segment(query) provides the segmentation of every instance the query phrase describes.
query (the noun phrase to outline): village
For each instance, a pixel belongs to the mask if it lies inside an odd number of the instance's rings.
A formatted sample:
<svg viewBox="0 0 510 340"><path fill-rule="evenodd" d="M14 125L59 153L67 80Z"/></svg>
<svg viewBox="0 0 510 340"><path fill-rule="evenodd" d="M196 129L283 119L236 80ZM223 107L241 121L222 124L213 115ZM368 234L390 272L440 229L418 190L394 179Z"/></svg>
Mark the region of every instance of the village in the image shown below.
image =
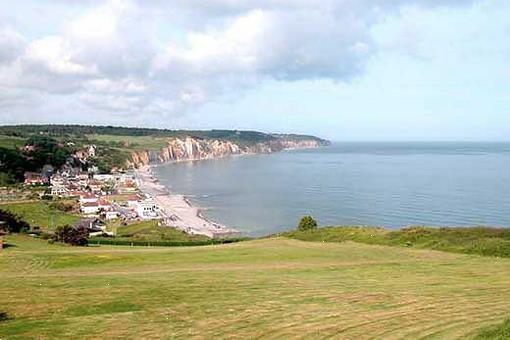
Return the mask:
<svg viewBox="0 0 510 340"><path fill-rule="evenodd" d="M200 209L192 206L187 198L182 195L169 192L166 187L160 184L149 166L145 166L123 170L114 169L109 173L101 173L97 167L87 164L87 160L92 158L96 155L97 147L93 144L73 154L73 159L88 165L85 170L79 166L73 165L71 160L59 169L55 170L50 166L45 166L41 172L25 172L24 188L46 188L38 196L55 201L67 201L71 200L79 206L74 211L80 214L81 219L75 223L73 227L87 227L90 236L115 236L115 229L108 228L108 225L124 226L137 222L151 220L157 220L158 226L174 227L190 235L202 235L211 238L226 238L237 235L237 231L215 222L209 220L202 216Z"/></svg>
<svg viewBox="0 0 510 340"><path fill-rule="evenodd" d="M24 183L26 187L46 186L45 195L50 195L53 200L75 199L79 206L79 212L82 217L74 226L86 226L89 230L91 236L114 236L112 231L107 230L105 221L119 220L124 225L134 221L149 220L162 220L164 215L153 199L139 190L140 183L138 183L135 170L130 170L119 172L115 171L110 174L99 173L97 167L90 167L85 171L78 167L72 167L67 165L55 172L49 167L40 172L26 172ZM83 155L79 155L82 160L95 155L96 147L92 145L83 150Z"/></svg>

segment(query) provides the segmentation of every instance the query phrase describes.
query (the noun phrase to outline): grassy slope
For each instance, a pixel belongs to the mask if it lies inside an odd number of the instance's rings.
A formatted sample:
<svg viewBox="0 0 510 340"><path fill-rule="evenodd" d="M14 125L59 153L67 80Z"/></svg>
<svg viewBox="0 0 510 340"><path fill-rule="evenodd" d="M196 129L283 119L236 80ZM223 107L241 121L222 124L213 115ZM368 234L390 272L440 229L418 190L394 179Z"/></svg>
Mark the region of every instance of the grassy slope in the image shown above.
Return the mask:
<svg viewBox="0 0 510 340"><path fill-rule="evenodd" d="M141 221L126 226L122 226L117 223L113 225L113 228L116 232L116 237L121 239L144 240L148 240L152 241L159 240L184 241L197 240L207 240L207 237L196 235L198 236L189 235L175 228L163 226L158 228L157 221Z"/></svg>
<svg viewBox="0 0 510 340"><path fill-rule="evenodd" d="M106 247L72 248L48 244L18 236L8 236L7 243L16 245L6 249L0 257L0 296L7 296L0 308L11 319L0 322L0 335L6 338L20 336L49 338L58 337L78 338L83 337L159 338L196 336L202 338L234 336L242 337L305 338L334 336L348 338L416 338L424 336L450 338L474 335L480 327L489 326L508 318L510 286L510 260L395 247L373 246L349 242L340 243L304 242L287 239L267 239L220 246L181 248L140 248Z"/></svg>
<svg viewBox="0 0 510 340"><path fill-rule="evenodd" d="M488 256L510 257L510 229L506 228L499 229L478 227L472 228L432 228L420 227L406 228L394 231L382 228L372 227L332 227L320 228L312 232L302 232L294 231L282 234L285 236L306 241L316 241L335 242L352 241L371 244L411 247L423 249L430 249L461 253L476 254Z"/></svg>
<svg viewBox="0 0 510 340"><path fill-rule="evenodd" d="M54 227L62 225L71 224L77 221L80 217L72 214L49 208L49 203L38 201L34 202L13 204L1 204L0 209L11 211L19 216L24 220L29 223L32 228L38 226L44 229L48 229L51 222Z"/></svg>

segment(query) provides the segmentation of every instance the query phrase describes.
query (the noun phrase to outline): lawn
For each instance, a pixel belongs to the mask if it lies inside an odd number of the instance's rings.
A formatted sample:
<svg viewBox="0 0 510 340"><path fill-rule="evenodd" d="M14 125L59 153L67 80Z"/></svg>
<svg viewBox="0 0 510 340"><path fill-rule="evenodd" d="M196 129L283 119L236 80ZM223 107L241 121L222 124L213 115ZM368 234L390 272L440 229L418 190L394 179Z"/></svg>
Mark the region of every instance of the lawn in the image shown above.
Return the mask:
<svg viewBox="0 0 510 340"><path fill-rule="evenodd" d="M10 246L0 256L0 294L3 298L0 309L6 320L0 322L0 338L83 338L206 338L219 337L258 338L374 338L463 338L476 336L480 329L501 324L510 314L510 259L506 259L397 247L361 244L348 241L340 243L308 242L283 238L271 238L218 246L175 248L97 247L77 248L55 245L21 236L9 236L5 239Z"/></svg>
<svg viewBox="0 0 510 340"><path fill-rule="evenodd" d="M6 210L15 213L28 223L30 224L31 228L38 227L42 229L52 229L58 226L69 224L71 225L81 218L80 216L60 211L60 210L50 208L49 203L39 201L35 202L22 203L10 204L1 204L0 209Z"/></svg>

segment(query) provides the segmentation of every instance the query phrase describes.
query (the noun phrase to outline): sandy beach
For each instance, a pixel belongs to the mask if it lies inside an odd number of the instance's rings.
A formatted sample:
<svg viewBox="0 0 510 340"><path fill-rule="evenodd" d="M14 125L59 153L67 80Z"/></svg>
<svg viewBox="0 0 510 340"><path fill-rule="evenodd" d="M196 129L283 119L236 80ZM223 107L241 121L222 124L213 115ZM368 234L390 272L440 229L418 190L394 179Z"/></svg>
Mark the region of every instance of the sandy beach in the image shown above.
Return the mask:
<svg viewBox="0 0 510 340"><path fill-rule="evenodd" d="M193 207L183 195L177 194L172 194L165 186L161 185L153 175L150 166L143 166L138 169L135 172L139 188L144 194L154 199L154 200L161 210L163 216L163 220L166 225L175 227L186 232L186 233L204 235L213 238L220 238L234 235L239 232L221 224L210 221L205 218L201 215L200 209Z"/></svg>

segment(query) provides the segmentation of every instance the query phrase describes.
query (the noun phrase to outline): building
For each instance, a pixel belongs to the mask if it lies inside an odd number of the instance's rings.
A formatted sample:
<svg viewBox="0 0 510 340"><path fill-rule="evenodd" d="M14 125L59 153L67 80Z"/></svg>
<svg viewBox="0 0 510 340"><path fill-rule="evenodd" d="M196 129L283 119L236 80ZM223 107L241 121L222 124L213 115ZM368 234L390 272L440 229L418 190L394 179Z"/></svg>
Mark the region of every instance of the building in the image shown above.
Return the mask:
<svg viewBox="0 0 510 340"><path fill-rule="evenodd" d="M31 172L25 172L24 177L25 177L24 184L27 185L39 185L48 184L48 179L44 177L39 173Z"/></svg>
<svg viewBox="0 0 510 340"><path fill-rule="evenodd" d="M115 211L107 211L105 214L105 219L110 220L116 219L119 218L119 212Z"/></svg>
<svg viewBox="0 0 510 340"><path fill-rule="evenodd" d="M100 206L98 202L97 201L95 202L86 202L81 204L81 208L80 209L82 213L88 215L95 214L99 213L100 209Z"/></svg>
<svg viewBox="0 0 510 340"><path fill-rule="evenodd" d="M52 185L51 188L51 195L56 196L60 196L60 197L64 196L68 196L69 192L69 191L66 186L60 185Z"/></svg>
<svg viewBox="0 0 510 340"><path fill-rule="evenodd" d="M115 181L115 176L111 174L96 174L92 177L96 180L104 182L111 182Z"/></svg>
<svg viewBox="0 0 510 340"><path fill-rule="evenodd" d="M112 234L107 232L106 233L106 228L99 219L95 218L84 218L79 220L74 224L74 228L86 228L89 232L89 236L93 237L94 236L101 236L104 234Z"/></svg>
<svg viewBox="0 0 510 340"><path fill-rule="evenodd" d="M135 210L138 216L143 219L154 219L158 218L157 207L157 205L151 200L143 200L145 201L137 202L137 203L135 207Z"/></svg>
<svg viewBox="0 0 510 340"><path fill-rule="evenodd" d="M80 202L81 204L90 203L97 203L98 201L98 197L95 195L91 193L82 193L80 196Z"/></svg>
<svg viewBox="0 0 510 340"><path fill-rule="evenodd" d="M135 195L130 195L132 196L128 196L126 200L127 206L132 207L136 207L139 201L139 197Z"/></svg>

